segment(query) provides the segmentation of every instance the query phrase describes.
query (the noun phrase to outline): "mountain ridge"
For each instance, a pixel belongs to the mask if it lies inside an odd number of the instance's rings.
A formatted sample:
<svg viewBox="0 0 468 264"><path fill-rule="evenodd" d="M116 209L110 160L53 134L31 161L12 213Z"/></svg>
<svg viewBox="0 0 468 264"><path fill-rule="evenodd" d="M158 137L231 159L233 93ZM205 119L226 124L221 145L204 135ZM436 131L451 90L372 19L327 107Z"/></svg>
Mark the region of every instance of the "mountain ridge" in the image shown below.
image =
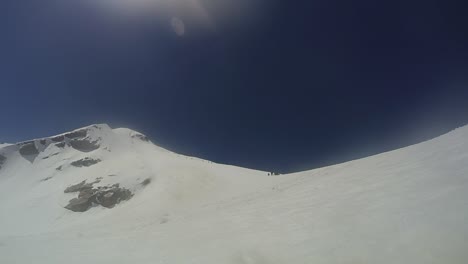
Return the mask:
<svg viewBox="0 0 468 264"><path fill-rule="evenodd" d="M464 248L468 231L468 125L431 140L392 151L331 166L273 177L266 172L219 164L177 154L158 147L128 129L101 129L91 126L85 134L78 129L56 142L51 139L63 134L47 138L35 155L20 148L31 143L27 141L1 148L0 154L7 154L0 171L0 211L5 212L0 219L0 263L83 263L192 263L265 264L298 263L465 263L468 256ZM96 141L100 148L84 149L74 141ZM43 138L32 141L40 146ZM70 203L79 211L68 210Z"/></svg>

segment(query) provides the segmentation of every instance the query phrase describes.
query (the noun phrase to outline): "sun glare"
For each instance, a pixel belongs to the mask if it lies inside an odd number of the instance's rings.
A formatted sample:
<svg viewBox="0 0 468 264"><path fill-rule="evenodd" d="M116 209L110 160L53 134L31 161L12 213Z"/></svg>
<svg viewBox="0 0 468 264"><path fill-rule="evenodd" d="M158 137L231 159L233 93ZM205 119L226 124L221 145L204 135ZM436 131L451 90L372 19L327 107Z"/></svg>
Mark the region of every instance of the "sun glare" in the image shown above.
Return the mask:
<svg viewBox="0 0 468 264"><path fill-rule="evenodd" d="M177 35L185 34L190 27L202 27L214 31L218 29L224 23L245 23L258 14L260 1L234 0L98 0L94 1L89 1L90 4L98 6L104 12L113 13L114 15L133 18L141 18L154 17L167 19L168 25L172 27Z"/></svg>

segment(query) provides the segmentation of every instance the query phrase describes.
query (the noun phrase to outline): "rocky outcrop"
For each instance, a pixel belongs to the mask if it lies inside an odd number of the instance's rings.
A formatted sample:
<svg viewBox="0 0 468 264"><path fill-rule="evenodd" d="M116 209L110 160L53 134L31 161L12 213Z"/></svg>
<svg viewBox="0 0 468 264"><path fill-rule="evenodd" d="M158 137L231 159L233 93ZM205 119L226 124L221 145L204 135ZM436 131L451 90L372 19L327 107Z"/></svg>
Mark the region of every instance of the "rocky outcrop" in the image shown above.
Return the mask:
<svg viewBox="0 0 468 264"><path fill-rule="evenodd" d="M102 206L106 207L107 208L112 208L121 201L129 200L133 195L128 189L122 188L120 188L117 184L108 189L98 189L97 193L96 194L96 202Z"/></svg>
<svg viewBox="0 0 468 264"><path fill-rule="evenodd" d="M70 186L63 192L68 193L75 192L79 192L78 197L70 200L68 205L64 208L76 212L85 212L90 208L95 205L100 205L107 208L113 208L114 206L122 201L129 200L133 195L128 189L122 188L117 184L110 186L101 186L93 189L93 184L99 182L98 178L95 182L91 183L86 183L86 181L81 182L75 185Z"/></svg>
<svg viewBox="0 0 468 264"><path fill-rule="evenodd" d="M59 148L64 148L66 144L64 143L66 142L60 142L62 143L58 143L54 145L57 146Z"/></svg>
<svg viewBox="0 0 468 264"><path fill-rule="evenodd" d="M87 131L86 129L82 129L80 130L75 131L65 134L64 136L70 139L83 138L87 136Z"/></svg>
<svg viewBox="0 0 468 264"><path fill-rule="evenodd" d="M87 136L87 129L82 129L78 130L61 135L49 138L54 142L62 142L66 139L64 138L73 139L83 138Z"/></svg>
<svg viewBox="0 0 468 264"><path fill-rule="evenodd" d="M149 138L148 140L147 136L144 135L139 133L136 133L134 134L130 137L138 139L142 141L149 142Z"/></svg>
<svg viewBox="0 0 468 264"><path fill-rule="evenodd" d="M5 163L6 159L6 157L0 154L0 169L1 169L3 164Z"/></svg>
<svg viewBox="0 0 468 264"><path fill-rule="evenodd" d="M70 145L75 149L84 152L90 152L95 150L99 148L100 146L97 141L91 141L88 139L75 139L70 141Z"/></svg>
<svg viewBox="0 0 468 264"><path fill-rule="evenodd" d="M105 125L94 125L84 128L83 128L59 135L16 143L11 146L12 151L18 151L22 157L32 163L34 163L36 159L39 155L41 159L47 159L57 154L48 155L47 151L45 155L40 155L43 152L51 146L55 148L64 149L68 149L70 147L81 152L90 152L101 148L102 137L97 133L91 133L98 131L96 130L111 129ZM103 146L103 149L110 151L107 146ZM2 148L8 146L8 144L1 144ZM82 166L90 166L85 164L85 163L90 161L85 161ZM77 163L78 167L81 166ZM53 151L57 153L57 150Z"/></svg>
<svg viewBox="0 0 468 264"><path fill-rule="evenodd" d="M61 153L56 152L58 153L54 153L48 156L43 157L42 159L44 160L49 158L60 154Z"/></svg>
<svg viewBox="0 0 468 264"><path fill-rule="evenodd" d="M78 184L72 185L68 187L64 190L64 194L65 193L79 192L86 189L91 189L93 186L93 184L98 182L99 181L91 183L86 183L86 181L83 181L79 183Z"/></svg>
<svg viewBox="0 0 468 264"><path fill-rule="evenodd" d="M149 184L151 183L151 179L150 178L146 178L145 180L140 183L144 186L150 185Z"/></svg>
<svg viewBox="0 0 468 264"><path fill-rule="evenodd" d="M32 163L33 163L36 158L39 154L39 150L38 150L34 141L27 141L29 142L24 142L16 144L16 145L19 149L19 152L22 157Z"/></svg>
<svg viewBox="0 0 468 264"><path fill-rule="evenodd" d="M77 212L84 212L88 210L92 205L92 200L87 197L80 197L78 198L73 198L73 199L69 201L69 203L65 208L72 211Z"/></svg>
<svg viewBox="0 0 468 264"><path fill-rule="evenodd" d="M43 182L47 181L53 178L52 176L48 176L48 177L42 179L39 181Z"/></svg>
<svg viewBox="0 0 468 264"><path fill-rule="evenodd" d="M64 136L62 135L60 136L56 136L51 138L52 141L56 142L60 142L64 141Z"/></svg>
<svg viewBox="0 0 468 264"><path fill-rule="evenodd" d="M77 167L88 167L96 164L102 161L99 159L94 159L86 157L87 158L85 158L72 162L71 165Z"/></svg>
<svg viewBox="0 0 468 264"><path fill-rule="evenodd" d="M39 154L39 152L35 145L34 141L29 141L31 142L26 142L21 144L20 147L19 151L22 156L37 155Z"/></svg>

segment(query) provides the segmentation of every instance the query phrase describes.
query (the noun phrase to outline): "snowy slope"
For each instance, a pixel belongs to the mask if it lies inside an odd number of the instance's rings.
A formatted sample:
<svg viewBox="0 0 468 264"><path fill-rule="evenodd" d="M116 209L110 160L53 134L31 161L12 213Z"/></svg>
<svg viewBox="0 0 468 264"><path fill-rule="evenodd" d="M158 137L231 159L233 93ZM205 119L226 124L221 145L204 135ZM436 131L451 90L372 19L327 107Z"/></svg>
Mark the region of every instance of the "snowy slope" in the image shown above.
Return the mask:
<svg viewBox="0 0 468 264"><path fill-rule="evenodd" d="M33 141L37 154L23 143L4 146L0 152L5 158L0 170L0 263L230 263L244 264L261 263L467 263L468 257L468 127L464 127L430 141L363 159L300 173L270 177L265 172L218 164L176 154L153 145L143 135L128 129L112 129L105 125L95 125L62 135ZM64 193L65 188L84 181L93 182L99 179L95 186L104 188L117 183L132 192L132 197L110 209L96 204L84 212L74 212L64 208L77 193ZM70 164L85 157L101 161L88 167L76 167ZM99 146L92 150L75 143L84 140Z"/></svg>

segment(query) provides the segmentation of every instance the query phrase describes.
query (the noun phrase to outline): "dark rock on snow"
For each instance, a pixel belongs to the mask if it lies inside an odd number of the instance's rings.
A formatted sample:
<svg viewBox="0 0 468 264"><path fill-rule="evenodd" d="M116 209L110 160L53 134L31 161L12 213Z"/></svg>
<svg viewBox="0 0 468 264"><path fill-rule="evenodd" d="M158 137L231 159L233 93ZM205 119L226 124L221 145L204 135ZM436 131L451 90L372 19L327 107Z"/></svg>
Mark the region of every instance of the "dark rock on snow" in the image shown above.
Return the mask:
<svg viewBox="0 0 468 264"><path fill-rule="evenodd" d="M74 198L69 201L69 203L65 208L75 212L84 212L88 210L92 205L92 200L88 198L84 197L80 197L82 198Z"/></svg>
<svg viewBox="0 0 468 264"><path fill-rule="evenodd" d="M147 142L150 140L147 138L148 137L142 134L136 134L131 136L133 137L131 138L136 138L146 142Z"/></svg>
<svg viewBox="0 0 468 264"><path fill-rule="evenodd" d="M100 146L97 142L88 140L89 139L82 139L80 140L76 139L71 141L70 140L70 145L75 149L84 152L90 152L99 148Z"/></svg>
<svg viewBox="0 0 468 264"><path fill-rule="evenodd" d="M56 146L60 148L64 148L66 144L64 143L66 142L63 142L55 144L55 146Z"/></svg>
<svg viewBox="0 0 468 264"><path fill-rule="evenodd" d="M117 187L112 187L111 189L107 190L99 190L96 195L96 199L97 203L107 208L111 208L113 207L121 201L129 200L133 195L128 189Z"/></svg>
<svg viewBox="0 0 468 264"><path fill-rule="evenodd" d="M77 167L88 167L96 164L102 161L99 159L94 159L86 157L87 158L85 158L72 162L71 165Z"/></svg>
<svg viewBox="0 0 468 264"><path fill-rule="evenodd" d="M19 151L22 156L37 155L39 154L39 152L36 147L34 141L30 142L27 142L21 145Z"/></svg>
<svg viewBox="0 0 468 264"><path fill-rule="evenodd" d="M64 140L64 136L63 135L61 136L52 137L51 140L55 142L62 142Z"/></svg>
<svg viewBox="0 0 468 264"><path fill-rule="evenodd" d="M43 160L46 159L50 158L50 157L58 155L60 153L54 153L50 155L42 158Z"/></svg>
<svg viewBox="0 0 468 264"><path fill-rule="evenodd" d="M68 187L64 190L64 193L68 193L77 192L87 189L91 189L93 186L93 184L99 182L99 180L92 183L86 183L86 181L83 181L77 184L73 185L72 185Z"/></svg>
<svg viewBox="0 0 468 264"><path fill-rule="evenodd" d="M151 183L151 179L150 178L146 178L143 182L140 183L144 186L145 186Z"/></svg>
<svg viewBox="0 0 468 264"><path fill-rule="evenodd" d="M52 176L49 176L45 178L40 180L42 182L48 181L49 180L53 178Z"/></svg>
<svg viewBox="0 0 468 264"><path fill-rule="evenodd" d="M87 136L87 130L85 129L81 129L83 130L79 130L65 134L65 137L70 138L68 139L83 138Z"/></svg>
<svg viewBox="0 0 468 264"><path fill-rule="evenodd" d="M6 157L2 155L0 155L0 170L2 166L5 162L6 161Z"/></svg>
<svg viewBox="0 0 468 264"><path fill-rule="evenodd" d="M65 208L75 212L83 212L87 210L94 205L100 205L107 208L113 208L114 206L122 201L128 200L134 195L127 189L119 187L119 184L115 184L111 186L101 186L97 188L92 188L92 185L98 181L91 183L87 183L84 181L80 183L69 187L64 192L79 192L78 197L70 200L68 205Z"/></svg>

